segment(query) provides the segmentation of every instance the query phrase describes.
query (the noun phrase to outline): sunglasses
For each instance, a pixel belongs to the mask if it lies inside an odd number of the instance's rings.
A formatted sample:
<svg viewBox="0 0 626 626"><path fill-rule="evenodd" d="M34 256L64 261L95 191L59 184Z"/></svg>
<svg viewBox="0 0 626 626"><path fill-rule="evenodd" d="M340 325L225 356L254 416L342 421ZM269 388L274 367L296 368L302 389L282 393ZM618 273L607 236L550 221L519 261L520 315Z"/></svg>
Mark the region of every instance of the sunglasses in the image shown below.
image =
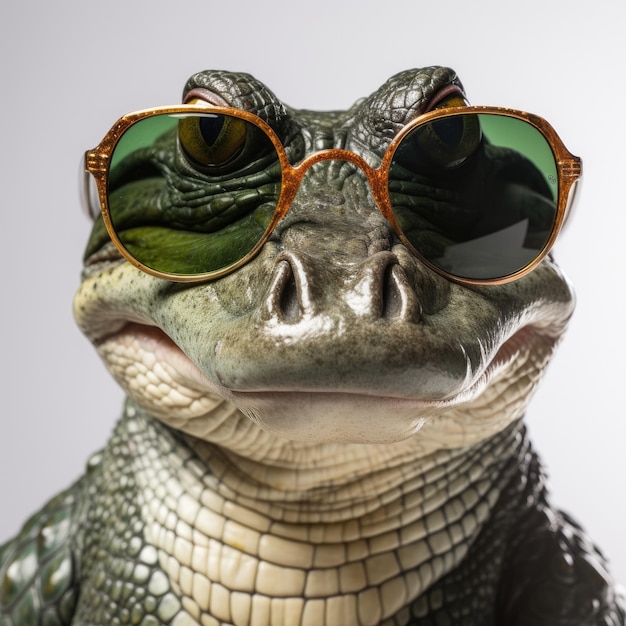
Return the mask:
<svg viewBox="0 0 626 626"><path fill-rule="evenodd" d="M378 209L402 244L419 260L434 271L458 283L470 285L507 283L528 273L549 253L568 215L582 167L581 160L570 153L551 126L538 116L510 109L478 106L457 106L433 110L413 119L392 139L378 167L371 167L362 156L344 149L323 149L302 159L290 142L287 149L266 121L245 110L194 103L130 113L118 120L99 145L85 155L84 203L94 219L101 213L106 230L87 252L87 256L110 239L126 260L151 275L178 282L197 282L220 278L252 260L289 210L305 174L318 162L333 160L348 162L363 172Z"/></svg>

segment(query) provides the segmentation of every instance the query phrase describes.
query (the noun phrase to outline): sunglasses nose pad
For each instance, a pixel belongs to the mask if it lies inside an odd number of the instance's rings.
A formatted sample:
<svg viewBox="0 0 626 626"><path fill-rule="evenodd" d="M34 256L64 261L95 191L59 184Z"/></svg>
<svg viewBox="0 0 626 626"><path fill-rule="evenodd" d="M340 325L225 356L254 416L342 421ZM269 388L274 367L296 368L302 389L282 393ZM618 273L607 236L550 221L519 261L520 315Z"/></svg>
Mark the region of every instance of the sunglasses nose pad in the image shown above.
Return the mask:
<svg viewBox="0 0 626 626"><path fill-rule="evenodd" d="M79 165L79 196L82 209L86 216L94 222L100 214L101 210L99 196L95 179L89 172L85 170L83 158Z"/></svg>

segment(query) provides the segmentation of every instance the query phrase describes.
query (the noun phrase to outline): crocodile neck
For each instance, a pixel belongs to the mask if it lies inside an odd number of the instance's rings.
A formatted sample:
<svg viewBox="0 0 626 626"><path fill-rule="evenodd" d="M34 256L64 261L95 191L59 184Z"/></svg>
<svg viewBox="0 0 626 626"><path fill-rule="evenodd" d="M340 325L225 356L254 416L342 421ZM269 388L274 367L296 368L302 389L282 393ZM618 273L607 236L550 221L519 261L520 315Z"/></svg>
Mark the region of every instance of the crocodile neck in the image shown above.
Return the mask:
<svg viewBox="0 0 626 626"><path fill-rule="evenodd" d="M114 464L133 474L146 544L155 548L160 568L166 575L172 590L192 618L210 615L224 624L239 623L236 613L240 610L250 625L303 623L330 624L353 623L357 614L362 623L385 623L459 564L491 515L496 501L518 466L527 444L517 423L487 441L467 448L437 451L415 458L415 446L409 442L387 446L336 445L310 448L308 456L302 446L294 445L291 461L283 450L278 458L251 461L215 445L171 430L130 406L119 428L120 454L128 457ZM133 454L133 450L149 451L145 454Z"/></svg>

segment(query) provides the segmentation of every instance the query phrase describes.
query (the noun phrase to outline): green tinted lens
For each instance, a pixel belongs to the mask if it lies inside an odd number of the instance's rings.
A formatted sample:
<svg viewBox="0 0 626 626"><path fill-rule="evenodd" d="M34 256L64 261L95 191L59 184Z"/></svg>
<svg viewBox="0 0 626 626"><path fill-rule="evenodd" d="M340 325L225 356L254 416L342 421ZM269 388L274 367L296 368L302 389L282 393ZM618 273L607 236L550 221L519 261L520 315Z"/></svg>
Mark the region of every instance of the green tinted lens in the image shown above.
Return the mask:
<svg viewBox="0 0 626 626"><path fill-rule="evenodd" d="M419 254L435 266L460 278L481 280L502 278L518 272L536 259L546 246L555 225L558 200L558 173L552 149L544 136L528 122L499 114L476 114L466 113L438 119L416 127L399 144L389 169L389 192L393 211L404 234Z"/></svg>
<svg viewBox="0 0 626 626"><path fill-rule="evenodd" d="M109 171L108 200L111 222L120 241L131 256L144 265L156 271L187 276L219 271L239 261L252 251L266 232L277 204L281 186L281 174L278 156L270 139L254 125L237 117L219 114L185 114L181 115L159 114L138 121L126 131L115 146Z"/></svg>

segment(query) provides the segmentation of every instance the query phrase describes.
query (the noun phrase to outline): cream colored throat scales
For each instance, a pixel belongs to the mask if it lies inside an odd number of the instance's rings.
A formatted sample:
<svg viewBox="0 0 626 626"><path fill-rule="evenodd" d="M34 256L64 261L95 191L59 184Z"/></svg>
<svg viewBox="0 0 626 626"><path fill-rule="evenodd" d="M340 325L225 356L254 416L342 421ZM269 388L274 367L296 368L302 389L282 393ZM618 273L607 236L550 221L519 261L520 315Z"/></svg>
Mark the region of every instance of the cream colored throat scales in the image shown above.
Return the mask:
<svg viewBox="0 0 626 626"><path fill-rule="evenodd" d="M308 451L293 447L295 469L284 456L271 465L246 460L200 440L189 438L187 446L128 407L128 436L137 448L132 461L137 482L148 553L153 553L192 623L261 626L271 625L335 626L402 623L411 601L461 561L494 506L506 478L502 468L521 439L511 428L490 441L467 449L434 452L415 462L416 447L410 442L389 446L323 445ZM180 613L175 626L184 626L185 620Z"/></svg>

